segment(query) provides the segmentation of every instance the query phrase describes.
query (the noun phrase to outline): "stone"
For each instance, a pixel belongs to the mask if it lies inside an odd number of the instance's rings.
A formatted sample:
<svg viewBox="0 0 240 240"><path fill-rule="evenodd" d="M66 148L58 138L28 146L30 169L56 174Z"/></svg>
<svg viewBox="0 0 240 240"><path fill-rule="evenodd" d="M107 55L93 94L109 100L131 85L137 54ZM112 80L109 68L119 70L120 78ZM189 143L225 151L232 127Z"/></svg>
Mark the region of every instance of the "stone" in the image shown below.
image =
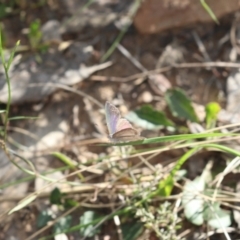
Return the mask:
<svg viewBox="0 0 240 240"><path fill-rule="evenodd" d="M213 22L211 17L203 7L199 1L181 0L182 1L170 0L148 0L143 2L134 19L134 24L138 31L143 34L150 34L159 33L165 30L169 30L175 28L185 27L196 23ZM224 15L238 11L240 7L238 0L233 0L229 1L221 0L218 1L214 0L208 0L207 3L218 19L224 16Z"/></svg>

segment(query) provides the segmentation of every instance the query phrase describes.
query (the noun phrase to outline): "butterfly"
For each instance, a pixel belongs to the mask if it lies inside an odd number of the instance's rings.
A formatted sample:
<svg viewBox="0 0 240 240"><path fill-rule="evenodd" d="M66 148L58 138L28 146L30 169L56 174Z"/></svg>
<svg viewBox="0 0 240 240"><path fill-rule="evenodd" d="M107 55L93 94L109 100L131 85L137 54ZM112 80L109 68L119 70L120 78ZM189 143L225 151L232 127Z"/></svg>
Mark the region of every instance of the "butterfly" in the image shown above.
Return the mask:
<svg viewBox="0 0 240 240"><path fill-rule="evenodd" d="M129 122L129 121L123 118L121 118L120 110L111 103L107 101L105 104L105 106L106 120L109 132L110 139L114 142L131 141L143 140L144 138L140 136L139 132L135 129L133 127Z"/></svg>

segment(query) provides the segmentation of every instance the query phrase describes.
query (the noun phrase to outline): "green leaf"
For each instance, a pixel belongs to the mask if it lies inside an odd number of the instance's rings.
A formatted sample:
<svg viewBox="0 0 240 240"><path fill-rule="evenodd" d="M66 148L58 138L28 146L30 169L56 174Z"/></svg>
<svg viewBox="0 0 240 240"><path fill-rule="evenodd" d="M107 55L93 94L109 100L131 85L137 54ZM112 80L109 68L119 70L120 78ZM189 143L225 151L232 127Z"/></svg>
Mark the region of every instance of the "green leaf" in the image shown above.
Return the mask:
<svg viewBox="0 0 240 240"><path fill-rule="evenodd" d="M204 218L211 227L218 229L228 227L231 225L231 213L228 211L221 209L219 203L215 203L210 206L210 205L205 209L204 214Z"/></svg>
<svg viewBox="0 0 240 240"><path fill-rule="evenodd" d="M34 20L33 22L31 22L30 26L30 30L29 34L32 36L36 36L35 37L39 35L40 31L41 24L39 19Z"/></svg>
<svg viewBox="0 0 240 240"><path fill-rule="evenodd" d="M143 224L139 222L133 222L129 223L126 223L120 226L122 227L123 240L133 240L138 238L142 232L143 230Z"/></svg>
<svg viewBox="0 0 240 240"><path fill-rule="evenodd" d="M36 48L40 43L41 42L42 34L41 29L40 31L41 24L39 19L34 20L36 21L31 22L29 29L29 33L28 35L30 43L32 48Z"/></svg>
<svg viewBox="0 0 240 240"><path fill-rule="evenodd" d="M170 195L174 186L174 180L172 174L170 174L167 178L161 181L158 188L159 188L159 191L158 192L160 196L164 196L166 197Z"/></svg>
<svg viewBox="0 0 240 240"><path fill-rule="evenodd" d="M182 118L194 122L199 122L196 113L195 113L190 101L183 91L177 88L173 89L171 89L166 92L165 97L167 103L174 117Z"/></svg>
<svg viewBox="0 0 240 240"><path fill-rule="evenodd" d="M64 217L62 217L58 220L54 226L54 234L58 234L62 233L66 231L70 228L72 220L72 216L68 215Z"/></svg>
<svg viewBox="0 0 240 240"><path fill-rule="evenodd" d="M72 199L66 198L68 199L64 199L64 208L69 208L74 207L78 205L78 202L73 200L74 199Z"/></svg>
<svg viewBox="0 0 240 240"><path fill-rule="evenodd" d="M159 111L153 109L151 105L143 105L140 109L136 110L133 112L128 113L126 116L127 119L139 126L145 129L158 129L163 127L174 126L173 122L167 118L163 112Z"/></svg>
<svg viewBox="0 0 240 240"><path fill-rule="evenodd" d="M167 177L166 179L160 181L158 188L158 195L166 197L170 195L174 186L175 178L175 177L183 164L194 154L200 149L198 147L196 148L191 149L188 151L178 160L173 169Z"/></svg>
<svg viewBox="0 0 240 240"><path fill-rule="evenodd" d="M46 226L49 221L53 220L52 216L52 212L48 209L46 210L42 210L38 216L37 221L37 226L38 228L42 228L42 227Z"/></svg>
<svg viewBox="0 0 240 240"><path fill-rule="evenodd" d="M50 197L50 202L53 204L61 204L62 193L60 191L57 187L51 192Z"/></svg>
<svg viewBox="0 0 240 240"><path fill-rule="evenodd" d="M219 112L221 109L220 105L219 104L215 102L210 102L212 103L207 104L205 108L206 116L206 125L207 129L211 129L211 128L215 127L216 122L217 118L217 116Z"/></svg>
<svg viewBox="0 0 240 240"><path fill-rule="evenodd" d="M204 220L204 200L201 195L201 194L205 188L205 183L203 178L199 177L198 177L192 181L186 183L183 190L182 202L184 209L184 213L187 219L192 223L199 226L203 224Z"/></svg>
<svg viewBox="0 0 240 240"><path fill-rule="evenodd" d="M11 210L10 210L8 214L10 215L12 213L21 209L25 207L35 200L37 197L37 195L32 195L28 196L21 201L20 201L18 205L16 206Z"/></svg>
<svg viewBox="0 0 240 240"><path fill-rule="evenodd" d="M91 211L85 211L81 217L80 218L80 224L83 225L89 224L83 228L80 228L80 234L84 237L92 237L94 236L100 231L99 228L95 228L93 223L92 222L99 217L96 213L97 212Z"/></svg>

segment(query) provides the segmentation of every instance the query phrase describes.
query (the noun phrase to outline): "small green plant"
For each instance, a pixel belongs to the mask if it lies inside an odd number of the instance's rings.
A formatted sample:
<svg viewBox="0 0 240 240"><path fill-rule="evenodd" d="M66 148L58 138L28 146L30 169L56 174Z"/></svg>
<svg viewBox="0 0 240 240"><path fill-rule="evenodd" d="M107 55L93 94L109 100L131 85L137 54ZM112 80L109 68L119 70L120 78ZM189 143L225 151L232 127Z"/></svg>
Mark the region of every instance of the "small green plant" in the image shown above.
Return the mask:
<svg viewBox="0 0 240 240"><path fill-rule="evenodd" d="M206 116L206 129L210 129L215 127L216 125L217 120L217 116L219 112L221 109L221 108L218 103L212 102L208 104L207 104L205 108Z"/></svg>
<svg viewBox="0 0 240 240"><path fill-rule="evenodd" d="M136 213L136 217L139 217L141 222L145 223L145 227L155 232L157 236L159 239L166 240L175 240L179 239L177 236L177 230L181 228L181 224L180 223L182 220L178 216L172 209L172 204L167 201L161 204L160 204L159 208L153 207L148 207L148 209L144 208L139 208Z"/></svg>
<svg viewBox="0 0 240 240"><path fill-rule="evenodd" d="M134 111L129 112L126 118L128 119L137 125L145 129L154 130L165 128L177 131L182 128L178 125L174 124L172 120L168 118L164 112L155 110L152 106L148 105L143 105L138 109ZM174 117L181 122L186 121L199 123L200 122L194 109L191 101L181 89L177 88L172 88L167 91L165 95L165 99L168 107L172 116L170 117ZM205 120L205 128L208 130L216 127L217 115L221 109L218 103L212 102L207 104L205 108L206 117Z"/></svg>
<svg viewBox="0 0 240 240"><path fill-rule="evenodd" d="M28 36L30 44L32 49L38 49L38 48L40 44L42 39L41 24L40 20L38 19L37 19L32 22L31 23L29 27L29 31Z"/></svg>

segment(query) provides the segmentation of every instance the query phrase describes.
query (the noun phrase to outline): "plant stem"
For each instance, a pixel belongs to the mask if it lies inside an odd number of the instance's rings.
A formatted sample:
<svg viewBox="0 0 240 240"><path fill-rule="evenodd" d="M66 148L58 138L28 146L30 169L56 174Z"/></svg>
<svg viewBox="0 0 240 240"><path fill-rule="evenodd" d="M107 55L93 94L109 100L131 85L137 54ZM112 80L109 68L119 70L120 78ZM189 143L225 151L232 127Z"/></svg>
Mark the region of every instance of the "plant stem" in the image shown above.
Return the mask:
<svg viewBox="0 0 240 240"><path fill-rule="evenodd" d="M4 131L4 141L6 141L7 136L7 132L8 118L10 109L11 101L11 86L9 77L8 73L8 69L6 67L4 62L4 69L6 77L7 86L8 90L8 99L7 103L5 116Z"/></svg>
<svg viewBox="0 0 240 240"><path fill-rule="evenodd" d="M11 103L11 85L9 75L9 69L14 57L14 55L16 51L17 46L19 46L20 42L20 41L17 42L14 48L11 52L9 59L6 62L3 51L2 36L2 30L0 27L0 55L6 78L8 93L8 98L6 108L6 110L4 122L4 140L6 143L7 135L7 127L9 120L8 116L9 116L10 107Z"/></svg>

